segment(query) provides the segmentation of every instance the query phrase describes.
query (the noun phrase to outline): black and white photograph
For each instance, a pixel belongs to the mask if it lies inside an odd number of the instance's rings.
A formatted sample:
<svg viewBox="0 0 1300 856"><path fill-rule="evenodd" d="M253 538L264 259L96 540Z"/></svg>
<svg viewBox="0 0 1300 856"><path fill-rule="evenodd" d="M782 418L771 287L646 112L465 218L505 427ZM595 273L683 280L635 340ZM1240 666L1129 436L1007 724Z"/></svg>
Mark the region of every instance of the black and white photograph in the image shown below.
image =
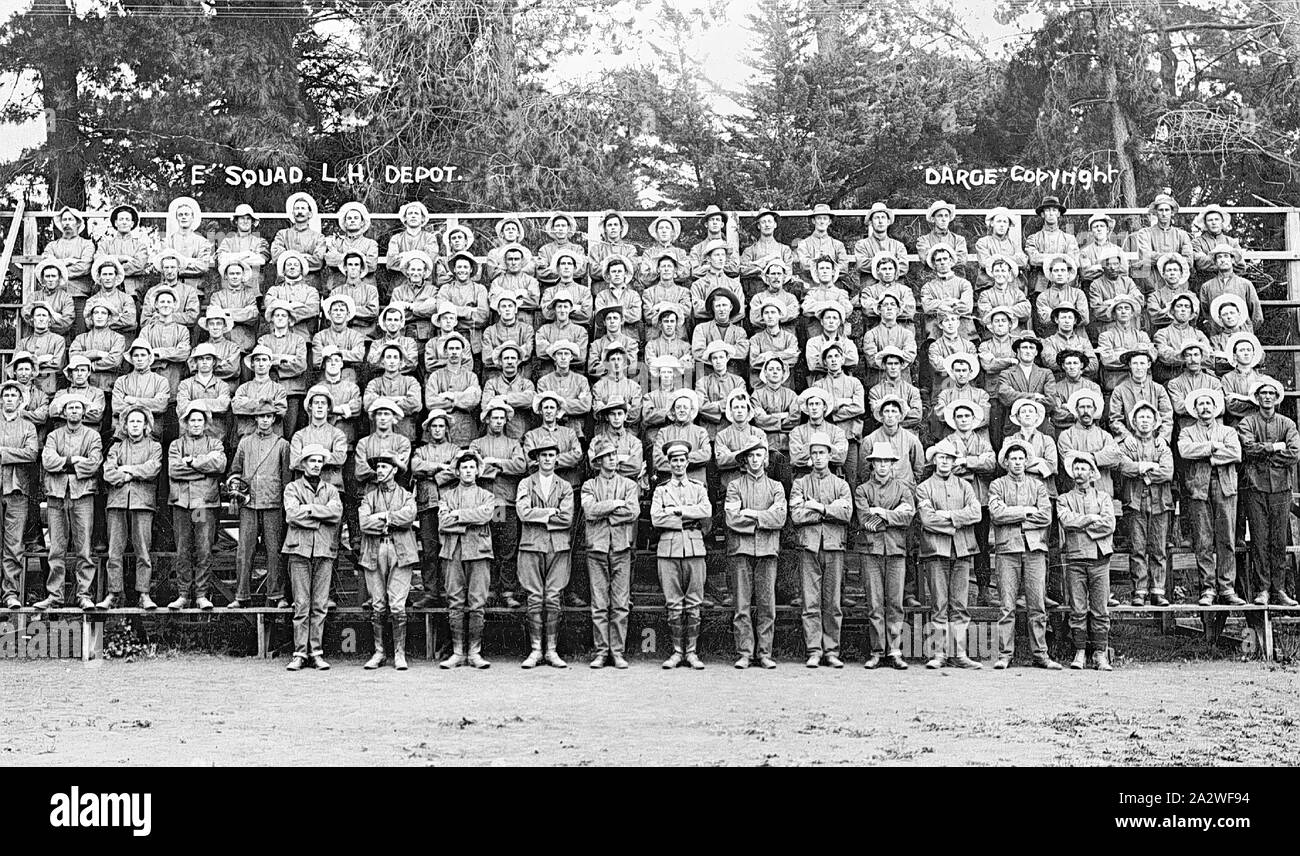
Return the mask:
<svg viewBox="0 0 1300 856"><path fill-rule="evenodd" d="M0 0L0 766L37 768L526 767L1293 768L1300 764L1300 430L1300 0ZM1100 829L1260 830L1289 816L1245 777L1100 778L1083 813ZM160 802L192 779L156 773L140 800L53 775L28 822L49 832L151 835L192 817Z"/></svg>

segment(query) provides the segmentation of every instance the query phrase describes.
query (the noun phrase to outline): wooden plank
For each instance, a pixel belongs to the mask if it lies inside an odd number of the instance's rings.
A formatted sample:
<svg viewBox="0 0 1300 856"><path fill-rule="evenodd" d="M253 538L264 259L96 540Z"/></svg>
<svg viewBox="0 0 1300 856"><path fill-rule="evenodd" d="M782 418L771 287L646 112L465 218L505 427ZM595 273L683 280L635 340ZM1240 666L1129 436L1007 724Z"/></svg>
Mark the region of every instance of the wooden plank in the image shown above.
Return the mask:
<svg viewBox="0 0 1300 856"><path fill-rule="evenodd" d="M269 659L269 634L265 614L260 612L256 616L256 629L258 652L258 657L264 659Z"/></svg>
<svg viewBox="0 0 1300 856"><path fill-rule="evenodd" d="M4 242L3 251L0 255L0 276L7 272L21 227L26 206L25 197L20 196L16 207L11 216L10 223Z"/></svg>
<svg viewBox="0 0 1300 856"><path fill-rule="evenodd" d="M1263 614L1263 618L1259 632L1261 638L1258 640L1260 644L1260 648L1266 661L1271 662L1275 659L1274 638L1270 613L1267 609Z"/></svg>

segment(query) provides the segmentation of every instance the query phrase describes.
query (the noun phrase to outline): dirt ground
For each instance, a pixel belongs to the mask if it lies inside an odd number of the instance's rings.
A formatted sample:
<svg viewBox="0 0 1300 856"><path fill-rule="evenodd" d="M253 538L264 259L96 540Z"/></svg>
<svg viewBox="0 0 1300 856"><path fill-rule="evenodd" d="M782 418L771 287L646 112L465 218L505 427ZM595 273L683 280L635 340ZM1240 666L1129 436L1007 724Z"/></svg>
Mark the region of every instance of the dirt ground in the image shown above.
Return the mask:
<svg viewBox="0 0 1300 856"><path fill-rule="evenodd" d="M284 673L282 661L184 654L137 662L13 661L3 663L4 703L0 707L0 764L387 765L1117 765L1299 764L1296 723L1300 716L1300 670L1248 662L1134 663L1109 674L1014 669L1002 673L923 670L866 672L853 663L843 671L809 670L789 661L776 670L739 672L714 659L704 673L661 671L654 662L638 661L627 671L575 669L520 671L516 663L499 657L490 671L443 671L419 659L407 673L361 671L359 659L338 659L330 673Z"/></svg>

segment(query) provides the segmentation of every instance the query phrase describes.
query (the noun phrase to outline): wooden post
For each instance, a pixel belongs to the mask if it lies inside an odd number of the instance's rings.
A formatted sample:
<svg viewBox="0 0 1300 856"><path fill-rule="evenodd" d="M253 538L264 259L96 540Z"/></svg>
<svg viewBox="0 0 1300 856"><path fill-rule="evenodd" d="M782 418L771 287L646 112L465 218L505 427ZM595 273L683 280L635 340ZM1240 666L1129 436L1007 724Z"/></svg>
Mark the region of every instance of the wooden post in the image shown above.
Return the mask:
<svg viewBox="0 0 1300 856"><path fill-rule="evenodd" d="M1267 608L1263 610L1261 623L1259 633L1261 638L1259 640L1259 649L1262 653L1264 660L1271 663L1275 657L1273 630L1270 616L1270 612Z"/></svg>
<svg viewBox="0 0 1300 856"><path fill-rule="evenodd" d="M1285 223L1285 249L1291 253L1300 252L1300 209L1293 208L1287 212ZM1300 260L1292 259L1287 261L1287 296L1289 300L1300 300ZM1300 385L1300 350L1293 353L1293 388ZM1272 636L1271 629L1266 613L1265 620L1266 632L1268 636L1269 657L1271 661ZM1300 308L1292 310L1297 329L1300 329ZM1294 569L1294 556L1288 552L1286 558L1288 566ZM1288 515L1288 531L1290 528L1290 519ZM1297 407L1300 413L1300 403Z"/></svg>
<svg viewBox="0 0 1300 856"><path fill-rule="evenodd" d="M258 658L267 659L270 657L269 648L269 629L266 622L266 615L262 612L256 613L256 626L258 653Z"/></svg>

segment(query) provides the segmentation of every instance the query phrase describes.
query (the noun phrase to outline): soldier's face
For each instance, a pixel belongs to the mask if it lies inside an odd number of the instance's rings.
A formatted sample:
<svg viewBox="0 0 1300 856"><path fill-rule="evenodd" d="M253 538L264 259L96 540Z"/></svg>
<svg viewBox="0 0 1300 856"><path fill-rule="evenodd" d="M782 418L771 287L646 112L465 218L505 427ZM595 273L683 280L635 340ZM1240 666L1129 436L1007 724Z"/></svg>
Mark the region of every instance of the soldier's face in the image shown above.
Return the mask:
<svg viewBox="0 0 1300 856"><path fill-rule="evenodd" d="M309 412L312 418L318 421L325 421L328 417L330 408L328 399L320 394L312 397L309 407Z"/></svg>
<svg viewBox="0 0 1300 856"><path fill-rule="evenodd" d="M732 302L723 295L720 295L712 301L713 316L716 321L721 322L729 321L732 307Z"/></svg>
<svg viewBox="0 0 1300 856"><path fill-rule="evenodd" d="M606 240L611 243L619 240L622 236L622 227L620 221L616 218L611 217L604 222L604 232Z"/></svg>
<svg viewBox="0 0 1300 856"><path fill-rule="evenodd" d="M882 320L891 324L896 321L899 313L899 304L892 296L888 299L882 299L878 304L878 310Z"/></svg>
<svg viewBox="0 0 1300 856"><path fill-rule="evenodd" d="M240 265L233 264L228 266L225 272L226 279L231 288L239 288L243 286L245 278L244 273L244 268ZM286 263L285 269L288 276L289 274L290 263Z"/></svg>
<svg viewBox="0 0 1300 856"><path fill-rule="evenodd" d="M65 212L59 219L60 226L65 236L69 237L75 236L79 229L80 224L77 218L70 212Z"/></svg>
<svg viewBox="0 0 1300 856"><path fill-rule="evenodd" d="M375 475L378 482L385 483L391 480L395 474L396 469L390 462L381 460L377 462L374 467Z"/></svg>
<svg viewBox="0 0 1300 856"><path fill-rule="evenodd" d="M462 460L457 467L458 476L462 484L466 485L475 484L479 470L477 461L468 458Z"/></svg>
<svg viewBox="0 0 1300 856"><path fill-rule="evenodd" d="M70 377L72 385L81 387L87 384L90 373L90 367L83 365L79 365L70 370Z"/></svg>
<svg viewBox="0 0 1300 856"><path fill-rule="evenodd" d="M753 475L759 475L765 470L767 457L767 453L765 449L759 448L750 451L745 457L745 464L749 472Z"/></svg>
<svg viewBox="0 0 1300 856"><path fill-rule="evenodd" d="M550 423L556 421L559 412L559 408L556 402L552 399L548 398L541 403L540 410L540 414L545 422Z"/></svg>
<svg viewBox="0 0 1300 856"><path fill-rule="evenodd" d="M12 413L16 412L21 402L21 394L17 389L11 388L6 388L0 395L0 405L6 413Z"/></svg>
<svg viewBox="0 0 1300 856"><path fill-rule="evenodd" d="M252 231L253 219L250 215L241 215L233 219L234 223L239 233L246 234Z"/></svg>
<svg viewBox="0 0 1300 856"><path fill-rule="evenodd" d="M507 272L514 274L521 272L523 265L523 254L516 249L505 254L505 264Z"/></svg>
<svg viewBox="0 0 1300 856"><path fill-rule="evenodd" d="M1064 359L1060 364L1066 376L1073 380L1077 380L1082 374L1083 365L1081 360L1074 356Z"/></svg>
<svg viewBox="0 0 1300 856"><path fill-rule="evenodd" d="M504 373L508 376L512 376L518 371L519 363L519 356L515 351L507 350L502 353L499 361Z"/></svg>
<svg viewBox="0 0 1300 856"><path fill-rule="evenodd" d="M291 208L293 220L298 223L304 223L311 218L311 207L305 200L296 200Z"/></svg>
<svg viewBox="0 0 1300 856"><path fill-rule="evenodd" d="M273 328L280 330L284 330L289 326L290 318L288 311L282 308L278 308L272 312L270 318Z"/></svg>
<svg viewBox="0 0 1300 856"><path fill-rule="evenodd" d="M271 357L265 354L257 354L252 359L252 364L255 374L259 376L264 376L269 372L271 365Z"/></svg>
<svg viewBox="0 0 1300 856"><path fill-rule="evenodd" d="M673 338L676 334L678 323L678 316L673 312L666 311L660 314L659 319L660 329L665 338Z"/></svg>
<svg viewBox="0 0 1300 856"><path fill-rule="evenodd" d="M992 233L999 238L1005 237L1009 231L1011 223L1009 218L1003 215L1000 215L993 218L991 222Z"/></svg>
<svg viewBox="0 0 1300 856"><path fill-rule="evenodd" d="M345 230L349 232L357 232L362 228L363 218L360 212L354 209L349 209L345 214L342 221Z"/></svg>
<svg viewBox="0 0 1300 856"><path fill-rule="evenodd" d="M1037 408L1030 406L1022 406L1014 412L1018 424L1022 426L1026 426L1037 418Z"/></svg>
<svg viewBox="0 0 1300 856"><path fill-rule="evenodd" d="M899 426L902 416L902 412L896 403L891 403L882 407L880 413L880 419L883 425L891 431Z"/></svg>
<svg viewBox="0 0 1300 856"><path fill-rule="evenodd" d="M1190 302L1184 299L1180 299L1174 303L1170 310L1175 320L1181 323L1187 322L1191 318L1192 310Z"/></svg>
<svg viewBox="0 0 1300 856"><path fill-rule="evenodd" d="M610 265L607 271L607 280L613 286L621 286L625 284L627 280L627 272L625 266L620 263L616 263Z"/></svg>
<svg viewBox="0 0 1300 856"><path fill-rule="evenodd" d="M215 366L215 358L209 355L204 355L195 359L195 365L199 374L206 375L213 373Z"/></svg>
<svg viewBox="0 0 1300 856"><path fill-rule="evenodd" d="M835 374L842 370L844 359L842 351L837 349L833 349L825 353L824 359L828 372Z"/></svg>
<svg viewBox="0 0 1300 856"><path fill-rule="evenodd" d="M288 258L284 265L284 274L287 279L295 280L301 278L304 274L301 261L296 256ZM241 279L243 274L242 268L238 268ZM420 262L421 266L424 263Z"/></svg>
<svg viewBox="0 0 1300 856"><path fill-rule="evenodd" d="M729 356L725 353L715 351L709 358L709 362L715 373L721 374L726 372L729 360Z"/></svg>
<svg viewBox="0 0 1300 856"><path fill-rule="evenodd" d="M553 305L553 309L555 313L557 324L564 324L568 322L571 314L572 304L567 300L561 301L557 300Z"/></svg>
<svg viewBox="0 0 1300 856"><path fill-rule="evenodd" d="M569 279L573 277L576 270L576 266L572 258L568 256L563 256L557 261L555 266L558 274L564 279Z"/></svg>
<svg viewBox="0 0 1300 856"><path fill-rule="evenodd" d="M610 334L616 334L621 330L622 322L622 317L620 312L612 311L605 314L603 321L606 332Z"/></svg>
<svg viewBox="0 0 1300 856"><path fill-rule="evenodd" d="M124 211L118 213L113 222L115 228L120 232L124 234L130 232L134 227L134 220L131 213Z"/></svg>
<svg viewBox="0 0 1300 856"><path fill-rule="evenodd" d="M614 454L605 454L598 458L596 466L601 474L607 477L612 475L616 472L618 464L617 456Z"/></svg>
<svg viewBox="0 0 1300 856"><path fill-rule="evenodd" d="M723 216L718 214L713 214L708 217L705 223L706 229L710 234L720 234L724 228L725 220Z"/></svg>
<svg viewBox="0 0 1300 856"><path fill-rule="evenodd" d="M1060 284L1064 284L1069 281L1071 273L1069 265L1062 261L1057 261L1052 263L1049 269L1049 277L1053 283Z"/></svg>
<svg viewBox="0 0 1300 856"><path fill-rule="evenodd" d="M971 371L969 364L959 361L955 361L952 366L952 376L958 385L965 385L970 381Z"/></svg>
<svg viewBox="0 0 1300 856"><path fill-rule="evenodd" d="M59 286L61 278L59 271L52 267L47 267L42 270L41 277L41 282L46 290L52 290Z"/></svg>
<svg viewBox="0 0 1300 856"><path fill-rule="evenodd" d="M669 465L670 471L674 476L681 477L686 474L688 467L688 458L686 453L680 452L674 452L669 458Z"/></svg>
<svg viewBox="0 0 1300 856"><path fill-rule="evenodd" d="M613 377L618 378L622 377L625 372L627 360L625 355L620 352L614 352L607 358L607 363L609 371Z"/></svg>
<svg viewBox="0 0 1300 856"><path fill-rule="evenodd" d="M1113 279L1120 275L1122 266L1122 259L1116 256L1111 255L1106 257L1102 262L1103 274L1108 278Z"/></svg>
<svg viewBox="0 0 1300 856"><path fill-rule="evenodd" d="M448 431L448 427L445 419L439 418L429 423L428 432L431 441L435 443L440 443L445 441Z"/></svg>
<svg viewBox="0 0 1300 856"><path fill-rule="evenodd" d="M1059 312L1056 316L1057 327L1059 332L1068 335L1074 331L1077 322L1073 312Z"/></svg>
<svg viewBox="0 0 1300 856"><path fill-rule="evenodd" d="M99 284L106 290L111 290L115 288L120 281L120 273L115 266L106 265L100 268L99 275Z"/></svg>
<svg viewBox="0 0 1300 856"><path fill-rule="evenodd" d="M821 317L821 323L824 331L828 334L833 334L837 332L841 325L841 318L839 313L835 311L825 311Z"/></svg>
<svg viewBox="0 0 1300 856"><path fill-rule="evenodd" d="M1248 342L1238 342L1233 351L1234 356L1237 364L1244 367L1249 365L1255 360L1255 349L1252 343Z"/></svg>
<svg viewBox="0 0 1300 856"><path fill-rule="evenodd" d="M680 423L685 423L689 421L691 417L691 405L684 397L675 401L672 405L672 413L674 420Z"/></svg>
<svg viewBox="0 0 1300 856"><path fill-rule="evenodd" d="M182 206L176 209L175 215L177 223L184 229L188 229L193 224L194 218L194 212L189 206Z"/></svg>
<svg viewBox="0 0 1300 856"><path fill-rule="evenodd" d="M372 415L372 418L376 427L382 430L386 431L391 429L396 415L391 411L385 408L377 409Z"/></svg>
<svg viewBox="0 0 1300 856"><path fill-rule="evenodd" d="M756 225L760 234L765 237L770 237L776 229L776 218L769 214L765 214L756 220Z"/></svg>
<svg viewBox="0 0 1300 856"><path fill-rule="evenodd" d="M674 230L672 224L666 221L660 221L655 228L655 234L659 241L664 244L672 242Z"/></svg>
<svg viewBox="0 0 1300 856"><path fill-rule="evenodd" d="M335 302L330 305L328 312L330 320L334 324L340 326L346 323L347 319L347 308L345 304L341 302Z"/></svg>
<svg viewBox="0 0 1300 856"><path fill-rule="evenodd" d="M885 212L877 211L870 216L870 226L877 232L883 233L887 230L889 223L889 217Z"/></svg>
<svg viewBox="0 0 1300 856"><path fill-rule="evenodd" d="M1094 239L1097 243L1105 243L1108 238L1110 230L1108 223L1104 221L1094 221L1090 227L1090 231Z"/></svg>
<svg viewBox="0 0 1300 856"><path fill-rule="evenodd" d="M155 307L158 313L164 317L168 317L173 313L175 306L175 298L169 293L158 294L155 303ZM272 319L274 323L275 312L273 313Z"/></svg>
<svg viewBox="0 0 1300 856"><path fill-rule="evenodd" d="M150 366L152 362L152 355L147 351L143 349L136 349L130 352L130 359L132 364L135 369L140 371L147 370Z"/></svg>
<svg viewBox="0 0 1300 856"><path fill-rule="evenodd" d="M76 425L82 422L84 415L84 406L78 398L65 403L63 411L63 417L65 421L72 425Z"/></svg>
<svg viewBox="0 0 1300 856"><path fill-rule="evenodd" d="M1169 260L1161 269L1161 273L1163 277L1168 284L1175 285L1179 284L1183 277L1183 268L1180 262L1173 260Z"/></svg>
<svg viewBox="0 0 1300 856"><path fill-rule="evenodd" d="M571 351L566 348L561 348L555 352L553 359L557 368L561 371L565 371L570 368L573 356Z"/></svg>
<svg viewBox="0 0 1300 856"><path fill-rule="evenodd" d="M677 374L677 370L670 366L660 369L659 374L660 386L664 388L672 388L675 384Z"/></svg>
<svg viewBox="0 0 1300 856"><path fill-rule="evenodd" d="M404 327L404 317L402 312L391 310L384 313L381 317L381 325L384 331L390 333L396 333ZM273 322L281 312L275 311L272 316ZM289 319L286 311L285 316L286 326Z"/></svg>
<svg viewBox="0 0 1300 856"><path fill-rule="evenodd" d="M991 270L991 275L994 282L1000 286L1004 286L1011 282L1012 279L1010 266L1003 262L999 262L992 265Z"/></svg>
<svg viewBox="0 0 1300 856"><path fill-rule="evenodd" d="M207 417L201 412L195 411L188 416L185 423L187 431L191 437L201 437L206 429L207 423Z"/></svg>
<svg viewBox="0 0 1300 856"><path fill-rule="evenodd" d="M221 317L213 317L207 319L206 328L209 334L210 340L220 340L227 332L225 319Z"/></svg>
<svg viewBox="0 0 1300 856"><path fill-rule="evenodd" d="M1195 411L1198 417L1203 420L1208 420L1213 418L1215 414L1215 406L1213 401L1207 397L1201 397L1196 400L1195 405Z"/></svg>
<svg viewBox="0 0 1300 856"><path fill-rule="evenodd" d="M658 267L658 273L661 281L669 281L675 279L677 267L673 260L665 259L659 262Z"/></svg>
<svg viewBox="0 0 1300 856"><path fill-rule="evenodd" d="M160 272L164 281L173 282L178 278L179 270L179 263L175 258L169 257L162 261L160 268Z"/></svg>
<svg viewBox="0 0 1300 856"><path fill-rule="evenodd" d="M1076 413L1078 421L1085 427L1091 426L1096 414L1096 407L1093 401L1089 399L1080 399L1076 405Z"/></svg>
<svg viewBox="0 0 1300 856"><path fill-rule="evenodd" d="M47 331L49 327L51 319L50 314L45 308L41 307L32 312L32 322L33 326L37 332L43 333Z"/></svg>
<svg viewBox="0 0 1300 856"><path fill-rule="evenodd" d="M819 214L811 218L811 222L814 230L820 233L824 232L828 229L832 219L829 215Z"/></svg>
<svg viewBox="0 0 1300 856"><path fill-rule="evenodd" d="M1221 272L1227 272L1232 270L1235 260L1233 254L1227 253L1219 253L1214 257L1216 269Z"/></svg>
<svg viewBox="0 0 1300 856"><path fill-rule="evenodd" d="M720 270L725 266L727 255L727 250L719 248L712 251L708 254L707 259L711 267L716 270Z"/></svg>
<svg viewBox="0 0 1300 856"><path fill-rule="evenodd" d="M886 376L891 380L896 380L901 376L902 364L901 359L896 356L889 356L884 359L883 364Z"/></svg>
<svg viewBox="0 0 1300 856"><path fill-rule="evenodd" d="M1118 321L1122 323L1127 323L1133 318L1133 309L1132 305L1126 302L1122 302L1115 305L1112 311L1113 317Z"/></svg>
<svg viewBox="0 0 1300 856"><path fill-rule="evenodd" d="M1072 465L1071 470L1071 474L1075 484L1081 487L1085 487L1092 481L1092 466L1085 461L1077 460Z"/></svg>
<svg viewBox="0 0 1300 856"><path fill-rule="evenodd" d="M891 260L885 260L876 265L876 277L878 281L886 283L891 283L896 280L897 272L897 265Z"/></svg>
<svg viewBox="0 0 1300 856"><path fill-rule="evenodd" d="M503 432L506 421L505 412L499 409L495 409L487 416L487 426L493 434L499 434Z"/></svg>
<svg viewBox="0 0 1300 856"><path fill-rule="evenodd" d="M1207 232L1217 234L1222 231L1223 225L1223 218L1218 212L1211 212L1204 215L1203 219Z"/></svg>
<svg viewBox="0 0 1300 856"><path fill-rule="evenodd" d="M453 365L459 365L464 352L464 347L462 343L459 339L450 339L445 346L445 352L449 363ZM384 366L387 370L389 364L388 361L391 358L394 364L394 369L401 364L396 353L391 350L385 353L384 362Z"/></svg>
<svg viewBox="0 0 1300 856"><path fill-rule="evenodd" d="M932 264L935 271L941 275L945 275L951 272L953 261L950 253L945 252L937 252L932 255Z"/></svg>
<svg viewBox="0 0 1300 856"><path fill-rule="evenodd" d="M258 430L262 432L266 432L270 430L274 423L275 419L275 415L270 413L260 413L255 418Z"/></svg>
<svg viewBox="0 0 1300 856"><path fill-rule="evenodd" d="M1204 355L1201 347L1189 347L1183 351L1183 358L1186 369L1193 371L1201 369L1203 364Z"/></svg>
<svg viewBox="0 0 1300 856"><path fill-rule="evenodd" d="M945 334L949 336L953 336L957 334L960 324L960 320L958 316L951 314L945 314L940 321L940 330Z"/></svg>
<svg viewBox="0 0 1300 856"><path fill-rule="evenodd" d="M1062 214L1058 208L1049 206L1043 209L1042 218L1045 224L1054 225L1058 223Z"/></svg>
<svg viewBox="0 0 1300 856"><path fill-rule="evenodd" d="M558 453L552 449L547 449L539 452L537 456L537 460L540 472L548 473L553 472L555 468Z"/></svg>
<svg viewBox="0 0 1300 856"><path fill-rule="evenodd" d="M469 245L469 238L463 231L457 230L449 233L448 238L448 245L453 252L458 252L466 250Z"/></svg>
<svg viewBox="0 0 1300 856"><path fill-rule="evenodd" d="M1025 471L1027 460L1026 456L1023 450L1019 449L1013 449L1008 454L1006 460L1008 472L1017 477L1022 476Z"/></svg>
<svg viewBox="0 0 1300 856"><path fill-rule="evenodd" d="M323 468L324 462L324 458L317 454L303 459L301 465L304 473L307 477L314 478L319 477Z"/></svg>
<svg viewBox="0 0 1300 856"><path fill-rule="evenodd" d="M562 242L568 238L571 232L571 229L567 220L557 218L551 224L551 234L556 241Z"/></svg>
<svg viewBox="0 0 1300 856"><path fill-rule="evenodd" d="M1038 352L1037 348L1033 343L1022 342L1017 349L1017 353L1020 361L1024 363L1028 363L1033 362Z"/></svg>
<svg viewBox="0 0 1300 856"><path fill-rule="evenodd" d="M1168 227L1172 220L1173 210L1171 206L1167 203L1162 203L1155 208L1155 213L1157 220L1161 227Z"/></svg>
<svg viewBox="0 0 1300 856"><path fill-rule="evenodd" d="M886 477L891 473L893 466L893 462L886 459L872 459L871 464L872 473L877 477L882 479Z"/></svg>
<svg viewBox="0 0 1300 856"><path fill-rule="evenodd" d="M972 411L966 408L959 408L954 413L954 421L958 430L964 433L972 430L974 423L974 417Z"/></svg>
<svg viewBox="0 0 1300 856"><path fill-rule="evenodd" d="M945 478L949 476L954 468L955 459L951 455L944 453L937 453L934 458L936 474L941 478Z"/></svg>
<svg viewBox="0 0 1300 856"><path fill-rule="evenodd" d="M819 472L823 472L829 467L830 451L827 447L820 445L815 445L810 448L810 460L813 469Z"/></svg>
<svg viewBox="0 0 1300 856"><path fill-rule="evenodd" d="M932 222L936 230L941 232L946 230L952 221L952 213L946 209L939 209L933 215Z"/></svg>
<svg viewBox="0 0 1300 856"><path fill-rule="evenodd" d="M833 281L835 272L835 265L830 262L822 261L815 264L815 275L818 282L824 284L828 284Z"/></svg>
<svg viewBox="0 0 1300 856"><path fill-rule="evenodd" d="M11 370L14 376L15 380L23 384L29 383L32 379L35 373L34 366L30 363L25 361L11 366Z"/></svg>
<svg viewBox="0 0 1300 856"><path fill-rule="evenodd" d="M344 267L345 274L349 281L357 281L361 279L364 268L362 261L358 258L352 257L345 260Z"/></svg>
<svg viewBox="0 0 1300 856"><path fill-rule="evenodd" d="M132 440L137 440L144 436L145 424L145 417L140 411L133 411L126 417L126 428L127 434Z"/></svg>
<svg viewBox="0 0 1300 856"><path fill-rule="evenodd" d="M1009 333L1010 327L1010 321L1005 315L997 314L991 320L990 325L994 335L1000 338L1005 336Z"/></svg>
<svg viewBox="0 0 1300 856"><path fill-rule="evenodd" d="M737 398L731 402L728 408L728 415L733 423L740 423L746 421L749 417L749 404L743 399Z"/></svg>
<svg viewBox="0 0 1300 856"><path fill-rule="evenodd" d="M514 243L519 241L521 234L519 227L513 222L507 222L502 225L501 231L501 235L504 241L508 243Z"/></svg>
<svg viewBox="0 0 1300 856"><path fill-rule="evenodd" d="M411 207L406 210L403 218L403 222L405 226L413 230L422 227L423 223L423 215L417 208Z"/></svg>
<svg viewBox="0 0 1300 856"><path fill-rule="evenodd" d="M1270 386L1262 388L1257 392L1256 396L1261 407L1268 408L1272 408L1276 406L1279 400L1279 396L1276 389Z"/></svg>
<svg viewBox="0 0 1300 856"><path fill-rule="evenodd" d="M815 421L819 421L824 418L826 411L826 404L821 398L813 397L806 400L806 410L811 420Z"/></svg>
<svg viewBox="0 0 1300 856"><path fill-rule="evenodd" d="M1147 354L1130 356L1129 363L1130 374L1133 378L1139 380L1145 379L1150 367L1150 360Z"/></svg>
<svg viewBox="0 0 1300 856"><path fill-rule="evenodd" d="M323 366L328 376L336 376L340 375L344 365L342 354L332 354L323 361Z"/></svg>
<svg viewBox="0 0 1300 856"><path fill-rule="evenodd" d="M508 324L512 323L516 320L517 314L517 304L512 300L501 300L498 304L497 312L501 320Z"/></svg>
<svg viewBox="0 0 1300 856"><path fill-rule="evenodd" d="M606 412L606 419L611 428L617 431L622 429L626 423L627 413L625 409L619 408L615 408Z"/></svg>

